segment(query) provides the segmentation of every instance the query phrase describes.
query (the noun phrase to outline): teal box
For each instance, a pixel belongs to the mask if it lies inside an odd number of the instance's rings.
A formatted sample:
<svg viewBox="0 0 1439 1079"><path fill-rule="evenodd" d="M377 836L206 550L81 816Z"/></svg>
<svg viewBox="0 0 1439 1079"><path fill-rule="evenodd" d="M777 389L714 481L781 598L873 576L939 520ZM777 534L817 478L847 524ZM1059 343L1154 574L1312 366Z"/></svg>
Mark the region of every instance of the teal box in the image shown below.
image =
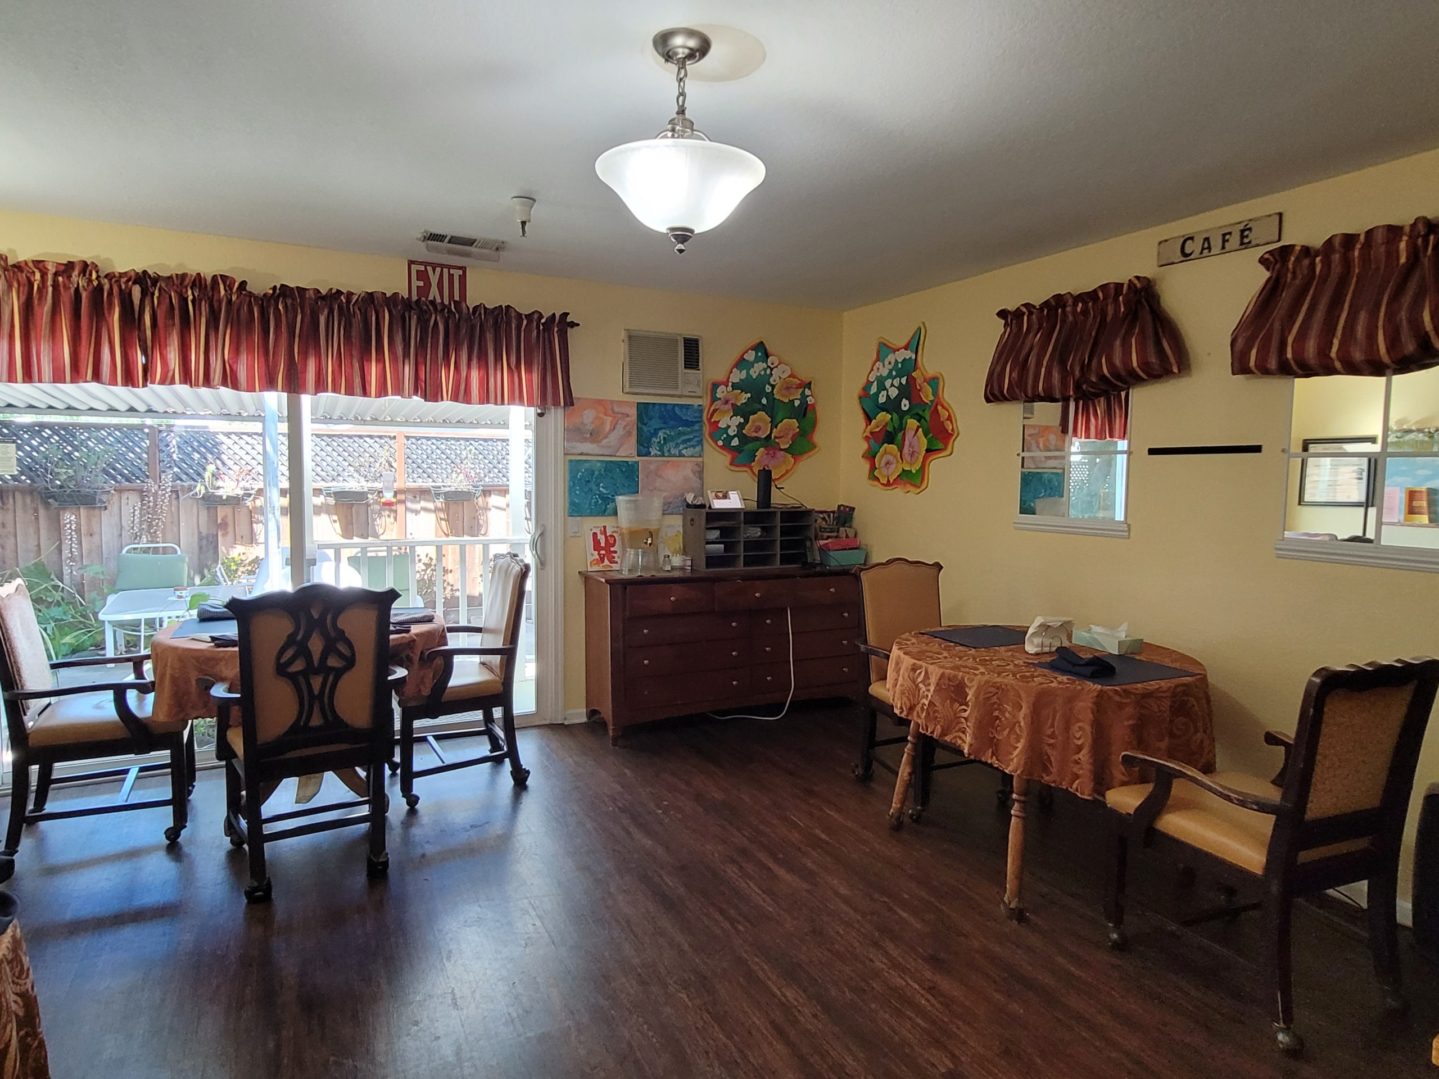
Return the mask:
<svg viewBox="0 0 1439 1079"><path fill-rule="evenodd" d="M861 547L844 550L820 550L820 556L821 564L827 566L857 566L867 564L867 550Z"/></svg>

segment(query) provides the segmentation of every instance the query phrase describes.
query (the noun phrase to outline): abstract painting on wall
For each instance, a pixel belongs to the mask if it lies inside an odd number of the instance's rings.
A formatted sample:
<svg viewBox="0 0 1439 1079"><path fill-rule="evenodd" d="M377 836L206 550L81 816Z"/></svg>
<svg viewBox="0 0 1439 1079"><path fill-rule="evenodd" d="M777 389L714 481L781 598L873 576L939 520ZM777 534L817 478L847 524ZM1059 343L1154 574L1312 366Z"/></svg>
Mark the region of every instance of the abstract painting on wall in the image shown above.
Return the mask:
<svg viewBox="0 0 1439 1079"><path fill-rule="evenodd" d="M639 402L637 422L637 455L641 457L701 457L703 442L703 408L699 405L659 402Z"/></svg>
<svg viewBox="0 0 1439 1079"><path fill-rule="evenodd" d="M932 461L950 454L958 434L952 410L943 397L943 376L927 372L920 361L925 327L921 324L903 346L879 338L874 361L858 396L864 417L864 456L869 481L882 488L917 493L927 488Z"/></svg>
<svg viewBox="0 0 1439 1079"><path fill-rule="evenodd" d="M729 458L729 468L754 474L768 468L777 482L787 476L800 460L816 451L817 408L812 383L795 373L778 355L771 353L761 339L745 350L735 361L725 379L710 382L705 428L710 442Z"/></svg>
<svg viewBox="0 0 1439 1079"><path fill-rule="evenodd" d="M564 453L574 455L631 457L636 455L636 402L585 398L578 398L565 412Z"/></svg>
<svg viewBox="0 0 1439 1079"><path fill-rule="evenodd" d="M1023 467L1030 469L1051 470L1064 468L1065 461L1066 437L1061 427L1056 425L1024 423L1022 449L1024 454Z"/></svg>
<svg viewBox="0 0 1439 1079"><path fill-rule="evenodd" d="M1023 515L1062 516L1064 495L1064 471L1033 470L1021 469L1020 477L1019 513Z"/></svg>
<svg viewBox="0 0 1439 1079"><path fill-rule="evenodd" d="M669 459L665 460L643 460L639 462L639 493L646 495L660 495L663 501L663 514L681 514L685 508L685 495L690 494L702 494L704 488L703 463L697 460Z"/></svg>
<svg viewBox="0 0 1439 1079"><path fill-rule="evenodd" d="M638 493L638 465L636 461L571 459L568 463L567 514L572 517L616 517L615 498L620 495Z"/></svg>

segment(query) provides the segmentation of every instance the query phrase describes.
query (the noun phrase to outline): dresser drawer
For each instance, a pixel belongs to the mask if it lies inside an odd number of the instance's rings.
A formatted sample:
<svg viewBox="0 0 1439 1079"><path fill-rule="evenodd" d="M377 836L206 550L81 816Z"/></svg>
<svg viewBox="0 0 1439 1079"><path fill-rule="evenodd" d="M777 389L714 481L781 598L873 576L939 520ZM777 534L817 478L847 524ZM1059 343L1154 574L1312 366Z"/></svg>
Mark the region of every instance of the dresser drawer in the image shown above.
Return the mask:
<svg viewBox="0 0 1439 1079"><path fill-rule="evenodd" d="M642 677L629 680L626 687L630 705L640 707L702 705L706 702L726 699L748 693L752 673L746 668L732 668L720 671L698 672L683 676Z"/></svg>
<svg viewBox="0 0 1439 1079"><path fill-rule="evenodd" d="M626 675L631 678L696 672L748 665L753 662L751 644L743 639L736 638L725 641L693 642L631 649L628 653L625 662Z"/></svg>
<svg viewBox="0 0 1439 1079"><path fill-rule="evenodd" d="M804 660L831 657L853 658L859 655L856 635L844 630L822 630L794 634L794 656L796 660ZM750 653L756 663L788 662L789 654L789 639L787 635L774 636L757 636L750 648Z"/></svg>
<svg viewBox="0 0 1439 1079"><path fill-rule="evenodd" d="M858 603L859 592L857 579L850 575L829 576L797 579L791 583L795 602L801 605L823 605L844 604L853 605Z"/></svg>
<svg viewBox="0 0 1439 1079"><path fill-rule="evenodd" d="M857 605L832 605L800 607L792 611L792 620L794 632L799 633L830 629L847 629L854 633L860 632L859 609ZM779 624L783 630L783 616L781 612ZM756 624L756 632L763 632Z"/></svg>
<svg viewBox="0 0 1439 1079"><path fill-rule="evenodd" d="M631 619L624 623L625 648L643 647L712 640L721 641L748 635L751 630L750 615L736 613L726 614L695 614Z"/></svg>
<svg viewBox="0 0 1439 1079"><path fill-rule="evenodd" d="M797 660L795 664L795 689L800 692L820 687L843 687L847 691L858 684L862 667L862 657L857 654L854 658L834 657L809 660ZM776 689L781 696L788 693L790 685L790 671L788 662L756 666L750 673L752 690L758 693Z"/></svg>
<svg viewBox="0 0 1439 1079"><path fill-rule="evenodd" d="M786 607L792 603L794 581L790 579L770 580L757 579L748 581L738 580L718 581L714 586L715 609L720 610L749 610Z"/></svg>
<svg viewBox="0 0 1439 1079"><path fill-rule="evenodd" d="M690 614L715 610L714 586L708 583L664 583L660 584L634 585L626 588L626 615L631 618L675 614Z"/></svg>

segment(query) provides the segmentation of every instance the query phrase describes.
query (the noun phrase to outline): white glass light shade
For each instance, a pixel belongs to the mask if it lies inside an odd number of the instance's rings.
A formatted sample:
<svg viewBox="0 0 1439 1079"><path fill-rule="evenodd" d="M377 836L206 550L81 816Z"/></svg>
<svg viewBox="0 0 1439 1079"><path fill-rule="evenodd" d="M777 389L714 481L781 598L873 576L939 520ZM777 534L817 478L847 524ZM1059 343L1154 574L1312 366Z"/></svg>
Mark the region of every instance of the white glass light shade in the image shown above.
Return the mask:
<svg viewBox="0 0 1439 1079"><path fill-rule="evenodd" d="M696 233L712 229L724 221L740 203L765 178L765 167L757 157L742 149L697 138L654 138L620 145L605 152L596 160L596 174L620 196L632 213L646 226L663 233L676 228Z"/></svg>

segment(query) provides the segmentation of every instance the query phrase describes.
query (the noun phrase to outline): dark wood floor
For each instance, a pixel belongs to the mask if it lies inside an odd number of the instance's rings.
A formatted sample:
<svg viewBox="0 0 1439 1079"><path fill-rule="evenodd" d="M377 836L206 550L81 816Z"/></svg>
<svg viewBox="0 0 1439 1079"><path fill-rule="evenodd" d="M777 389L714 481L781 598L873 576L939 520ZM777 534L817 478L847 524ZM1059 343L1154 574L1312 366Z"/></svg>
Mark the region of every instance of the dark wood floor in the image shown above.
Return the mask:
<svg viewBox="0 0 1439 1079"><path fill-rule="evenodd" d="M1219 925L1200 938L1147 914L1134 918L1132 952L1110 953L1098 913L1097 809L1064 795L1032 829L1029 925L1009 925L999 914L1005 819L994 811L994 774L976 767L940 773L929 818L896 836L885 829L885 778L863 787L849 778L852 719L840 710L810 709L776 723L704 720L637 732L615 750L598 727L540 728L520 734L533 781L517 795L500 767L425 780L418 812L391 810L389 880L365 880L363 830L309 837L272 847L273 905L247 909L240 895L245 859L220 836L222 784L216 772L201 778L182 846L165 851L163 812L47 823L28 830L15 881L56 1076L966 1076L1395 1076L1428 1074L1429 1040L1439 1026L1439 980L1405 949L1413 1006L1406 1020L1384 1015L1362 939L1344 917L1306 907L1297 918L1297 1024L1310 1043L1307 1059L1291 1063L1274 1052L1253 967L1256 925ZM1139 893L1151 903L1208 902L1205 881L1182 896L1170 875L1144 872Z"/></svg>

